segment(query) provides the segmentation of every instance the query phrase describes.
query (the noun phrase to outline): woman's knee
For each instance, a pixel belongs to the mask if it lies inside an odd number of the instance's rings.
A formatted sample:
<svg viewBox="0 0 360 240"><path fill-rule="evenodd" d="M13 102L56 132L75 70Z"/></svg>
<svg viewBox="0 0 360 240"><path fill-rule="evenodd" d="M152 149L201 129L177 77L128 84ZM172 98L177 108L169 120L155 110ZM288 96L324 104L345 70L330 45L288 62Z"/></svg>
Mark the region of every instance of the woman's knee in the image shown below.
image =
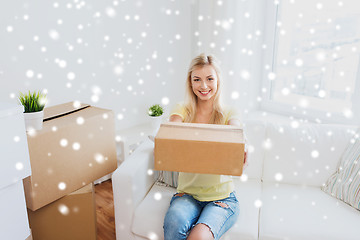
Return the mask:
<svg viewBox="0 0 360 240"><path fill-rule="evenodd" d="M200 213L200 209L196 201L187 195L177 195L179 196L174 196L169 208L165 216L164 223L164 233L165 239L186 239L187 234L198 217ZM172 236L167 238L166 236Z"/></svg>
<svg viewBox="0 0 360 240"><path fill-rule="evenodd" d="M189 235L188 240L213 240L214 238L213 234L210 228L210 227L205 224L201 223L199 223L192 229Z"/></svg>

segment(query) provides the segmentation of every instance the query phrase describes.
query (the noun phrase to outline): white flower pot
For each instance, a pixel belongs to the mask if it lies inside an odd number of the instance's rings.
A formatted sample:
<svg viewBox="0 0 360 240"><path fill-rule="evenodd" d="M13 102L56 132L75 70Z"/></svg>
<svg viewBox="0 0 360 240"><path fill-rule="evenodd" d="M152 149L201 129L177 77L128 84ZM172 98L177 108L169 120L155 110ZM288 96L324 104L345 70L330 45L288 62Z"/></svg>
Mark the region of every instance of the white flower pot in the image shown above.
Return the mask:
<svg viewBox="0 0 360 240"><path fill-rule="evenodd" d="M43 125L43 121L44 111L40 111L38 112L24 113L25 124L27 132L28 131L33 129L37 130L41 130Z"/></svg>
<svg viewBox="0 0 360 240"><path fill-rule="evenodd" d="M162 116L155 117L149 116L151 124L152 132L155 137L156 134L159 129L162 122Z"/></svg>

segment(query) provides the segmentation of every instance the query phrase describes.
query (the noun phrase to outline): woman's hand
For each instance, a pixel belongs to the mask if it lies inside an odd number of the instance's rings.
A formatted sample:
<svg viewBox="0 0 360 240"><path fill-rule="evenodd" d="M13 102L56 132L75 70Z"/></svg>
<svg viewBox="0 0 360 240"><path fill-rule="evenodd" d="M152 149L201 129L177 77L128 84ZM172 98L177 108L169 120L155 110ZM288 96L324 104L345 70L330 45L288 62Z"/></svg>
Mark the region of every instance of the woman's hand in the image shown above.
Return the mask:
<svg viewBox="0 0 360 240"><path fill-rule="evenodd" d="M248 166L247 157L247 148L245 148L244 155L244 160L243 169L244 169Z"/></svg>
<svg viewBox="0 0 360 240"><path fill-rule="evenodd" d="M247 146L245 143L244 152L244 161L243 170L249 165L247 159L247 153L248 151Z"/></svg>

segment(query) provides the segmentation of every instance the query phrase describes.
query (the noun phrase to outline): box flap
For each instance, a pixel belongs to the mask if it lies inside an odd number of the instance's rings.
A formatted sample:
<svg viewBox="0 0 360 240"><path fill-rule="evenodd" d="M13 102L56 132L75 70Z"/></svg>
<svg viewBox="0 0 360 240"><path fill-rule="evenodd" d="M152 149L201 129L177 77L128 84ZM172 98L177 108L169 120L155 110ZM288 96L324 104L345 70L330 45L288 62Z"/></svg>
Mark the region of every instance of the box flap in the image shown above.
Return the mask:
<svg viewBox="0 0 360 240"><path fill-rule="evenodd" d="M230 125L211 124L195 123L188 123L172 122L168 122L166 123L162 123L161 126L167 127L171 127L190 128L196 128L212 130L230 131L237 130L242 131L242 128L238 126Z"/></svg>
<svg viewBox="0 0 360 240"><path fill-rule="evenodd" d="M67 103L66 103L50 107L46 108L44 108L44 120L42 121L46 121L63 116L77 111L78 111L91 106L89 104L85 104L77 102L69 102Z"/></svg>
<svg viewBox="0 0 360 240"><path fill-rule="evenodd" d="M244 143L243 133L243 129L241 127L229 125L204 124L194 123L181 123L171 122L169 123L163 123L160 128L156 136L156 139L164 139L183 140L202 141L215 142Z"/></svg>
<svg viewBox="0 0 360 240"><path fill-rule="evenodd" d="M93 183L91 183L87 185L69 194L69 195L80 194L93 192Z"/></svg>

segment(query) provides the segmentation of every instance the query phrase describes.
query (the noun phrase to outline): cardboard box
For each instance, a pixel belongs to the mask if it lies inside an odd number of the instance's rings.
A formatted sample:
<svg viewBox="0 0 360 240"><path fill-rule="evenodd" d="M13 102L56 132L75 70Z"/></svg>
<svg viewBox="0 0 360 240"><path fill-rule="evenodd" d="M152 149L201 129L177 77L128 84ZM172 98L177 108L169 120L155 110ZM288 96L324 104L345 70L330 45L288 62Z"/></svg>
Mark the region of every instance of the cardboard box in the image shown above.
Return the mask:
<svg viewBox="0 0 360 240"><path fill-rule="evenodd" d="M33 240L70 240L74 239L79 240L96 240L97 236L96 223L96 209L94 188L92 183L56 201L35 211L28 209L29 221L32 233Z"/></svg>
<svg viewBox="0 0 360 240"><path fill-rule="evenodd" d="M185 172L209 174L215 174L239 176L242 174L244 157L244 148L245 144L244 140L243 131L240 127L225 125L186 123L166 123L162 124L155 138L155 170L159 170Z"/></svg>
<svg viewBox="0 0 360 240"><path fill-rule="evenodd" d="M32 175L24 180L24 184L27 207L34 211L108 174L113 172L117 168L114 115L112 111L91 106L84 104L75 104L71 102L70 103L58 105L53 107L45 108L44 117L43 129L34 133L28 132L28 142Z"/></svg>

